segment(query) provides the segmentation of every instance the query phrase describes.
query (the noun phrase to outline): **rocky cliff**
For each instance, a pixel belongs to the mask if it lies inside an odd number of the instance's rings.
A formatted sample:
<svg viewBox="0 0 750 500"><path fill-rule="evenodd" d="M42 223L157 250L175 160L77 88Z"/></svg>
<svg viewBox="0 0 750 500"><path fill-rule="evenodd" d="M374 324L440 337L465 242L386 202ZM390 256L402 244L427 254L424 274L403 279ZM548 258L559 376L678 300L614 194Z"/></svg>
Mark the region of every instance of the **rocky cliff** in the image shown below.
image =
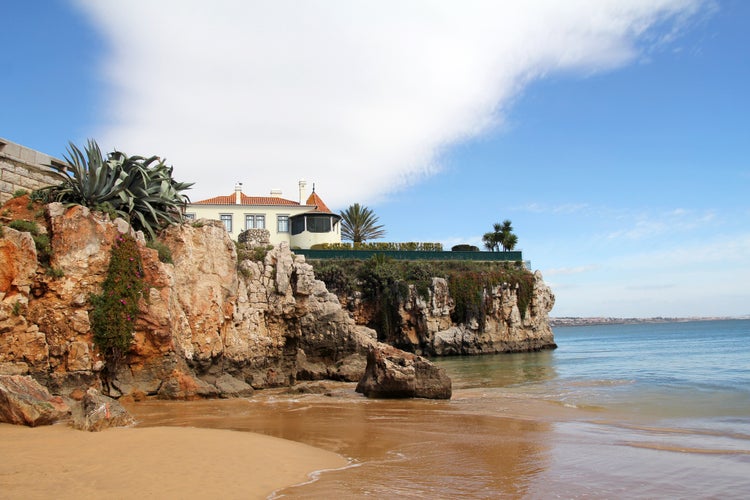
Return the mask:
<svg viewBox="0 0 750 500"><path fill-rule="evenodd" d="M521 352L555 348L554 336L549 324L549 313L554 305L555 298L550 288L545 284L541 272L537 271L533 275L533 284L529 302L523 314L519 307L519 288L506 283L485 288L483 292L483 308L481 320L476 317L464 322L457 322L452 318L455 307L455 300L450 294L447 280L443 278L432 278L427 297L420 296L415 286L410 285L406 294L398 302L394 325L389 332L379 332L379 340L416 354L431 356L468 355L510 352ZM372 304L362 298L361 294L343 294L338 298L352 314L358 324L372 325L377 311Z"/></svg>
<svg viewBox="0 0 750 500"><path fill-rule="evenodd" d="M168 228L159 238L171 251L172 263L160 262L157 251L147 247L141 233L133 233L127 223L79 206L65 207L59 203L33 206L27 197L8 202L0 214L0 345L0 375L31 375L56 395L81 397L91 387L113 396L180 398L244 396L259 388L291 385L294 381L326 379L359 381L365 372L369 352L386 347L377 340L385 341L418 354L443 355L532 350L555 346L546 318L555 298L537 273L533 297L524 316L519 311L514 288L502 285L487 291L488 313L483 324L455 324L450 320L453 304L444 279L433 278L428 298L422 298L412 289L397 311L401 321L398 337L378 339L377 333L366 326L366 308L352 300L343 309L338 297L316 278L311 265L283 244L265 253L238 257L237 248L219 222L202 221ZM105 360L93 342L90 318L92 296L101 293L114 246L124 233L135 236L147 287L140 300L132 347L114 373L105 370ZM434 379L398 390L420 397L450 396L450 381L444 375L426 369L422 360L385 350L377 360L408 360L416 375L427 373ZM43 243L32 233L8 227L10 219L36 219ZM382 392L367 386L374 395Z"/></svg>
<svg viewBox="0 0 750 500"><path fill-rule="evenodd" d="M162 237L172 254L173 264L160 263L157 251L146 247L142 235L137 235L147 289L141 300L132 349L111 380L104 380L104 391L115 396L125 395L182 398L243 395L259 388L287 385L299 379L333 379L357 381L364 372L368 348L376 344L374 331L356 324L322 282L315 279L312 267L283 245L268 252L261 261L245 260L239 263L235 246L219 223L203 222L170 227ZM47 267L40 266L32 234L3 226L0 241L0 374L30 374L56 394L65 395L91 387L102 388L104 361L93 342L89 319L91 294L100 293L114 243L121 234L131 232L127 224L77 206L66 208L59 204L49 204L40 226L49 239L51 250Z"/></svg>

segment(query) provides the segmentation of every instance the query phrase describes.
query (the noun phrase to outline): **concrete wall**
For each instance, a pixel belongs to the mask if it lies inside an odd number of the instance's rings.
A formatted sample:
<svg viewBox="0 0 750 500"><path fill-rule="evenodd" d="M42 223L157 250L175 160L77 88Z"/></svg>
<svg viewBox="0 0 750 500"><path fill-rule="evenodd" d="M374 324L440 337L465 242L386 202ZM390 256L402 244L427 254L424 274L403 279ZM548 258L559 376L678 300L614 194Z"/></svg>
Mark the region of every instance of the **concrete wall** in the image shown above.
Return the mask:
<svg viewBox="0 0 750 500"><path fill-rule="evenodd" d="M57 159L45 154L14 143L0 137L0 204L4 203L13 196L14 192L23 189L30 192L36 189L60 182L52 174L49 166L52 162L64 164L62 160Z"/></svg>

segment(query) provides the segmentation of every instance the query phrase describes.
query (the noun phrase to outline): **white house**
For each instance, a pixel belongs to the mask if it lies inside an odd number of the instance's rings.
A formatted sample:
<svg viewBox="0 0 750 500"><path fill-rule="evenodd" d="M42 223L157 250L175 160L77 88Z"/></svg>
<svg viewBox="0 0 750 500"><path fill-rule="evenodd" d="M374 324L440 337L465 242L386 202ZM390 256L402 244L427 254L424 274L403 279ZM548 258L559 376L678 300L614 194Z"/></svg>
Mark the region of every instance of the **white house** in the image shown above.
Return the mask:
<svg viewBox="0 0 750 500"><path fill-rule="evenodd" d="M213 219L222 221L231 237L236 240L241 232L248 229L267 230L268 242L275 245L281 242L288 242L291 248L309 249L312 245L322 243L341 243L340 216L332 212L315 192L314 186L311 194L307 197L305 180L300 180L299 185L299 202L282 198L280 190L272 190L270 196L248 196L242 193L242 183L235 184L235 191L233 195L219 196L191 203L186 206L184 212L185 217L191 219Z"/></svg>

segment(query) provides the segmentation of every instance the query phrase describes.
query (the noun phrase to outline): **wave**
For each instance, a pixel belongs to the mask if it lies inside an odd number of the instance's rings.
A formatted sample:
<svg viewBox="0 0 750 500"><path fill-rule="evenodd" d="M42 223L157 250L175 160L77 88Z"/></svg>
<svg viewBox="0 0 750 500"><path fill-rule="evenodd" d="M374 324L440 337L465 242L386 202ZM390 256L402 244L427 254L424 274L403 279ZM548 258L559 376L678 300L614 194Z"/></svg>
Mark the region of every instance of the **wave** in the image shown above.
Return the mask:
<svg viewBox="0 0 750 500"><path fill-rule="evenodd" d="M671 445L660 443L636 442L624 442L623 445L638 448L672 452L698 454L715 455L750 455L750 450L719 449L688 447L676 445Z"/></svg>

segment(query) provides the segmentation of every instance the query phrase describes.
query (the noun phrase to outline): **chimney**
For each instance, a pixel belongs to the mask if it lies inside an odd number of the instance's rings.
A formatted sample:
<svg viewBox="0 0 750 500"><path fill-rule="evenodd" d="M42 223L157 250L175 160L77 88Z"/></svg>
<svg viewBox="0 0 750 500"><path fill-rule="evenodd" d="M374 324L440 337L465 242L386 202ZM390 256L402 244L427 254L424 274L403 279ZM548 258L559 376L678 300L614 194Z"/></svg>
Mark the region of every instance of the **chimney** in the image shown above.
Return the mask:
<svg viewBox="0 0 750 500"><path fill-rule="evenodd" d="M280 198L282 194L282 191L279 189L272 189L270 192L270 196L274 198Z"/></svg>
<svg viewBox="0 0 750 500"><path fill-rule="evenodd" d="M237 204L241 204L242 184L241 182L237 182L235 185L235 203Z"/></svg>
<svg viewBox="0 0 750 500"><path fill-rule="evenodd" d="M304 204L305 203L307 199L306 186L306 182L303 178L299 182L299 201L300 205Z"/></svg>

